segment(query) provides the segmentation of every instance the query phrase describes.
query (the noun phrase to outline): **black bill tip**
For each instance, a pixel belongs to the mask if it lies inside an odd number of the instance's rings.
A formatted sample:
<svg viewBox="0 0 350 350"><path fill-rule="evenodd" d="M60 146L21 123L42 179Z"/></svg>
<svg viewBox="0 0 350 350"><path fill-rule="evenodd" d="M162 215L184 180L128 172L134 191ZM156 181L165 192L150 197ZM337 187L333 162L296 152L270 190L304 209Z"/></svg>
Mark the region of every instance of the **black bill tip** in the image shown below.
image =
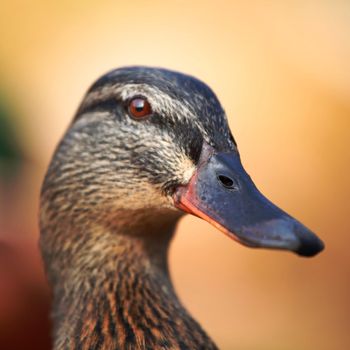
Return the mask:
<svg viewBox="0 0 350 350"><path fill-rule="evenodd" d="M295 234L298 238L300 243L298 248L296 251L297 254L304 257L310 257L314 256L322 251L325 247L323 242L316 235L303 225L299 223L298 223L295 228L294 230Z"/></svg>

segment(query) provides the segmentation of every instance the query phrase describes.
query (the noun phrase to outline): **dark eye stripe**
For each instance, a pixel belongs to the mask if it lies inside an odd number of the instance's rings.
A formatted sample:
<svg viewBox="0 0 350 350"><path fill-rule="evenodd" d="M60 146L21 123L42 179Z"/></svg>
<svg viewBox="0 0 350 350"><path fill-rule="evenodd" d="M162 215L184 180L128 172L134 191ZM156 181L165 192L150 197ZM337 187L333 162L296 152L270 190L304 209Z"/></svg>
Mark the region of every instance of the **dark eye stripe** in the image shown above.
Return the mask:
<svg viewBox="0 0 350 350"><path fill-rule="evenodd" d="M184 120L180 120L172 116L161 115L153 112L150 118L146 118L145 122L155 125L158 129L173 135L175 141L196 164L199 158L203 140L203 136L199 129L193 124L189 125L188 121ZM127 105L121 101L118 101L114 96L104 101L97 101L93 104L79 110L74 120L74 122L78 120L80 116L86 113L101 112L110 112L115 117L113 118L122 119L126 117ZM188 135L190 129L191 131L191 143L188 142Z"/></svg>
<svg viewBox="0 0 350 350"><path fill-rule="evenodd" d="M163 130L174 137L174 143L179 145L184 151L187 156L196 164L198 163L203 142L203 136L201 132L195 124L189 125L188 121L182 120L177 119L176 122L173 117L158 114L154 113L148 121L154 125L156 125L159 130ZM189 129L191 134L189 138L189 136Z"/></svg>
<svg viewBox="0 0 350 350"><path fill-rule="evenodd" d="M79 119L80 116L86 113L91 112L97 112L104 111L114 113L120 108L121 104L118 100L115 99L115 97L112 97L108 99L103 101L97 101L94 103L83 108L79 109L74 119L74 122Z"/></svg>

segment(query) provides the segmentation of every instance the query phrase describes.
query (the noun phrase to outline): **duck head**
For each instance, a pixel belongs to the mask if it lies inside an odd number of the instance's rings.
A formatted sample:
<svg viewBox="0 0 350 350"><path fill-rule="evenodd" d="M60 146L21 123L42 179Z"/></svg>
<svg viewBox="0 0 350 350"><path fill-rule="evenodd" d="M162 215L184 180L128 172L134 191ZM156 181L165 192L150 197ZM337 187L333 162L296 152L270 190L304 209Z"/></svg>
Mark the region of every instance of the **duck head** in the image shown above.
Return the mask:
<svg viewBox="0 0 350 350"><path fill-rule="evenodd" d="M100 223L112 223L117 212L134 213L126 225L131 227L133 221L147 222L147 218L161 222L163 217L177 217L181 213L190 213L207 221L233 239L247 246L288 250L303 256L312 256L323 250L323 244L319 238L303 225L276 206L260 193L242 166L237 145L230 131L225 113L217 98L210 88L202 82L192 77L168 70L142 67L129 67L112 71L101 78L91 87L81 105L75 118L56 152L44 184L43 193L50 192L50 203L65 201L64 211L72 218L80 218L85 212ZM118 215L119 224L123 215Z"/></svg>

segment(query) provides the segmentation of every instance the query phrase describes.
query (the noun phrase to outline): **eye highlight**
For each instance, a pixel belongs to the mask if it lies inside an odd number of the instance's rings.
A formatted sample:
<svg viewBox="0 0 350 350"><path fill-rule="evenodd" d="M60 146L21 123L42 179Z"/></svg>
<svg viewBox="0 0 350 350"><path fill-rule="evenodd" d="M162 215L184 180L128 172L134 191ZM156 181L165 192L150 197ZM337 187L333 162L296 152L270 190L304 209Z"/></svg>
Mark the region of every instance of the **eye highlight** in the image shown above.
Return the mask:
<svg viewBox="0 0 350 350"><path fill-rule="evenodd" d="M128 104L128 111L131 117L135 118L136 119L142 119L152 114L152 109L150 104L146 98L142 97L135 97L130 100Z"/></svg>

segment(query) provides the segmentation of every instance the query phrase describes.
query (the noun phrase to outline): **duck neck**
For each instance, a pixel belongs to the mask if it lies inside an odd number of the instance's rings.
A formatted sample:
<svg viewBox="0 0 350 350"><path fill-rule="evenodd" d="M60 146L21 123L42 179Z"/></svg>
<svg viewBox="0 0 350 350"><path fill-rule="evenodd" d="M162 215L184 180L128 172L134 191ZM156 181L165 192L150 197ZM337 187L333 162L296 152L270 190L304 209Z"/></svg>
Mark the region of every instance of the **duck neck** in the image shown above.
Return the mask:
<svg viewBox="0 0 350 350"><path fill-rule="evenodd" d="M65 264L55 276L61 275L59 279L50 281L54 284L55 349L67 348L74 349L86 348L93 349L191 349L196 348L215 349L215 346L198 324L187 312L178 300L170 279L167 262L168 248L179 216L175 216L168 220L150 224L146 219L142 225L111 225L107 227L97 225L69 235L74 238L70 243L70 248L58 254Z"/></svg>

